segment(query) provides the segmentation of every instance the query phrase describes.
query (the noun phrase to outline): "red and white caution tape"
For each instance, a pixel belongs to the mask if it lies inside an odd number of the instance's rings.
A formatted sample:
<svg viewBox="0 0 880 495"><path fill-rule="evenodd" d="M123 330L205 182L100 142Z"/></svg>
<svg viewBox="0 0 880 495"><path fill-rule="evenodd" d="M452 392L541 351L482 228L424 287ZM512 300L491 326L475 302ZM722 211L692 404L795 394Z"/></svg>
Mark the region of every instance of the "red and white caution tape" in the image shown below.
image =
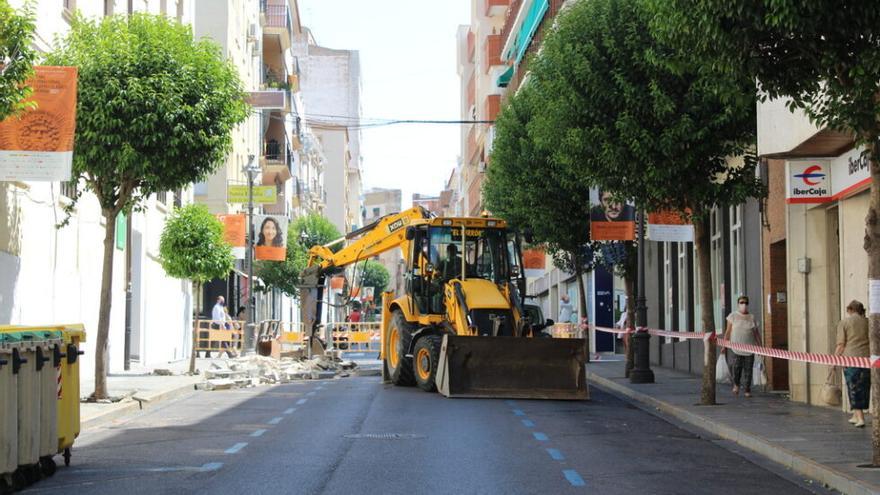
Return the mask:
<svg viewBox="0 0 880 495"><path fill-rule="evenodd" d="M825 365L862 368L880 368L880 356L874 354L870 357L856 357L800 352L777 349L762 346L734 343L722 338L717 338L719 344L727 348L774 358ZM640 329L635 331L646 331L652 335L683 339L700 339L705 341L716 338L715 332L679 332L655 329ZM616 329L604 327L592 327L597 331L618 334L628 334L635 333L633 329Z"/></svg>

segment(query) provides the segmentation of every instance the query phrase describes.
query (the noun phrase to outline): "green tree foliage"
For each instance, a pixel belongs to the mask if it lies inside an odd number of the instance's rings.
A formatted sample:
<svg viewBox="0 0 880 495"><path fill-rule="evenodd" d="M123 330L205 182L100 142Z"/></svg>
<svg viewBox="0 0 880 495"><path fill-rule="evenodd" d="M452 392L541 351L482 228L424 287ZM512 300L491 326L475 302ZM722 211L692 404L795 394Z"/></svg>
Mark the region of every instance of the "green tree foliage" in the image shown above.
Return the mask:
<svg viewBox="0 0 880 495"><path fill-rule="evenodd" d="M530 85L534 85L539 111L530 125L536 144L552 152L552 158L568 181L588 183L615 194L620 200L631 199L644 211L667 209L690 212L695 225L701 294L702 328L706 331L715 330L709 264L708 215L712 208L738 204L763 192L755 173L755 159L729 160L733 157L748 157L756 139L754 81L745 73L707 74L676 49L657 40L648 26L653 15L643 0L592 0L576 3L559 16L555 30L547 37L539 57L534 62ZM704 367L702 402L711 405L715 400L714 365ZM714 362L714 344L707 346L708 362Z"/></svg>
<svg viewBox="0 0 880 495"><path fill-rule="evenodd" d="M761 98L787 97L789 108L801 108L818 125L853 134L857 144L865 145L871 162L871 201L866 221L865 248L868 254L868 278L880 280L880 120L880 38L877 34L880 17L876 2L868 0L842 2L830 0L702 0L652 0L658 12L653 24L659 34L704 63L703 70L710 74L739 74L756 79ZM870 338L871 354L880 354L880 315L872 314L870 318ZM873 466L880 466L880 422L874 422L872 430ZM880 396L880 370L872 369L872 394ZM875 401L871 414L880 415L880 409Z"/></svg>
<svg viewBox="0 0 880 495"><path fill-rule="evenodd" d="M362 278L357 282L359 287L374 287L374 296L375 300L380 300L381 295L387 288L390 281L390 274L383 264L372 260L367 260L358 271L362 271L362 276L359 272L357 275Z"/></svg>
<svg viewBox="0 0 880 495"><path fill-rule="evenodd" d="M537 115L541 111L537 94L530 83L510 97L495 123L495 140L483 192L484 200L493 213L505 219L515 228L531 232L536 243L545 244L557 267L576 274L579 284L579 313L584 317L587 313L586 295L583 290L583 271L592 269L592 257L584 254L592 251L589 246L590 204L590 183L576 180L554 161L551 153L534 139L532 126Z"/></svg>
<svg viewBox="0 0 880 495"><path fill-rule="evenodd" d="M248 108L244 101L240 81L234 67L223 59L220 48L211 41L194 39L190 28L164 16L134 14L105 17L95 21L78 16L73 19L69 33L61 39L46 61L51 65L77 66L79 76L73 174L97 197L106 223L99 319L96 342L96 383L93 398L106 398L106 366L112 286L114 227L117 214L140 207L143 199L156 192L174 190L205 178L224 160L231 147L231 130L247 118Z"/></svg>
<svg viewBox="0 0 880 495"><path fill-rule="evenodd" d="M264 290L277 289L291 297L298 297L298 285L300 285L300 276L308 261L308 250L313 246L326 244L343 236L328 219L316 213L312 213L297 219L288 227L287 257L283 262L269 261L262 261L255 263L255 275L264 281ZM334 251L339 250L341 244L330 248Z"/></svg>
<svg viewBox="0 0 880 495"><path fill-rule="evenodd" d="M204 282L217 278L225 278L234 267L234 259L231 248L223 238L223 225L205 206L192 204L175 210L167 219L160 240L160 261L163 268L170 277L192 280L196 286L196 300L200 301L201 287ZM194 344L190 359L190 372L195 373L196 350ZM193 343L196 339L195 327L193 333ZM196 307L196 313L200 313L202 308Z"/></svg>
<svg viewBox="0 0 880 495"><path fill-rule="evenodd" d="M168 275L175 278L192 280L198 284L217 278L225 278L232 269L234 260L231 248L223 239L223 224L202 205L191 204L174 210L167 219L160 240L160 261L163 268Z"/></svg>
<svg viewBox="0 0 880 495"><path fill-rule="evenodd" d="M33 64L37 56L31 44L35 28L35 21L34 14L29 4L21 11L17 11L10 6L7 0L0 0L0 121L27 108L28 104L23 101L31 94L31 88L24 84L33 73Z"/></svg>

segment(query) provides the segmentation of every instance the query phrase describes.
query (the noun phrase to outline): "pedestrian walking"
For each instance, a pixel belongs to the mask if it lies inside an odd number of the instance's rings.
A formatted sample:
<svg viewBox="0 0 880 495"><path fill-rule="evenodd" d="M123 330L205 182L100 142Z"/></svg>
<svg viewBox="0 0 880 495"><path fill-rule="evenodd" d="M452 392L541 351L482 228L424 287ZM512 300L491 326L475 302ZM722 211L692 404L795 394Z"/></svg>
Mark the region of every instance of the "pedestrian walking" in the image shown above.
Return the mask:
<svg viewBox="0 0 880 495"><path fill-rule="evenodd" d="M747 296L739 296L738 301L738 310L731 313L727 316L727 325L723 338L731 343L753 345L759 345L760 340L756 322L753 314L749 313L749 300ZM733 394L738 395L741 387L746 398L751 397L751 387L754 362L754 354L739 350L733 350L735 355L733 371Z"/></svg>
<svg viewBox="0 0 880 495"><path fill-rule="evenodd" d="M212 309L212 323L221 326L227 319L227 313L225 307L225 298L222 296L218 296L215 304Z"/></svg>
<svg viewBox="0 0 880 495"><path fill-rule="evenodd" d="M865 316L865 309L863 303L853 299L848 305L846 309L847 316L839 322L837 329L837 346L834 354L855 357L870 357L868 330L868 320ZM856 427L865 427L863 410L868 409L870 401L870 370L864 368L846 367L844 372L852 416L849 421Z"/></svg>

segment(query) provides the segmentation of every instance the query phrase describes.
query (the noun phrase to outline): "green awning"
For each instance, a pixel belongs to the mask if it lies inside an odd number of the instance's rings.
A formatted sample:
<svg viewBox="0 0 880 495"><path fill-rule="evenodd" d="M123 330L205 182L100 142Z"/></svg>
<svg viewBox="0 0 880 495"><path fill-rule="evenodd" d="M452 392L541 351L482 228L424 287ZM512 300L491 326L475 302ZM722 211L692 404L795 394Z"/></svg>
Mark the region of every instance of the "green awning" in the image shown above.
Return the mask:
<svg viewBox="0 0 880 495"><path fill-rule="evenodd" d="M514 67L510 65L505 72L500 75L495 84L499 87L504 88L508 86L514 74Z"/></svg>
<svg viewBox="0 0 880 495"><path fill-rule="evenodd" d="M549 7L549 0L533 0L530 6L527 14L514 38L515 40L509 52L504 54L505 61L513 58L513 66L518 65L521 61Z"/></svg>

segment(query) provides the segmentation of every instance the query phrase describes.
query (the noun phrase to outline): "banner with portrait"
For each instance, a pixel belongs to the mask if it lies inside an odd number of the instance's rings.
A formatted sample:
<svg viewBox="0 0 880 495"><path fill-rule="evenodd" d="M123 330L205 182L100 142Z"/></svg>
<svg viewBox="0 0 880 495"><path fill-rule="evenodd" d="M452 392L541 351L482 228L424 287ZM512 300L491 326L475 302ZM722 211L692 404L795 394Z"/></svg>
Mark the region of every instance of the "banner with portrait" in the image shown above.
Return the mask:
<svg viewBox="0 0 880 495"><path fill-rule="evenodd" d="M286 258L286 250L288 219L282 215L253 215L253 227L255 247L255 259L269 261L284 261Z"/></svg>
<svg viewBox="0 0 880 495"><path fill-rule="evenodd" d="M591 193L590 230L590 238L594 241L633 241L636 237L635 209L632 204L614 201L612 193L592 188Z"/></svg>

